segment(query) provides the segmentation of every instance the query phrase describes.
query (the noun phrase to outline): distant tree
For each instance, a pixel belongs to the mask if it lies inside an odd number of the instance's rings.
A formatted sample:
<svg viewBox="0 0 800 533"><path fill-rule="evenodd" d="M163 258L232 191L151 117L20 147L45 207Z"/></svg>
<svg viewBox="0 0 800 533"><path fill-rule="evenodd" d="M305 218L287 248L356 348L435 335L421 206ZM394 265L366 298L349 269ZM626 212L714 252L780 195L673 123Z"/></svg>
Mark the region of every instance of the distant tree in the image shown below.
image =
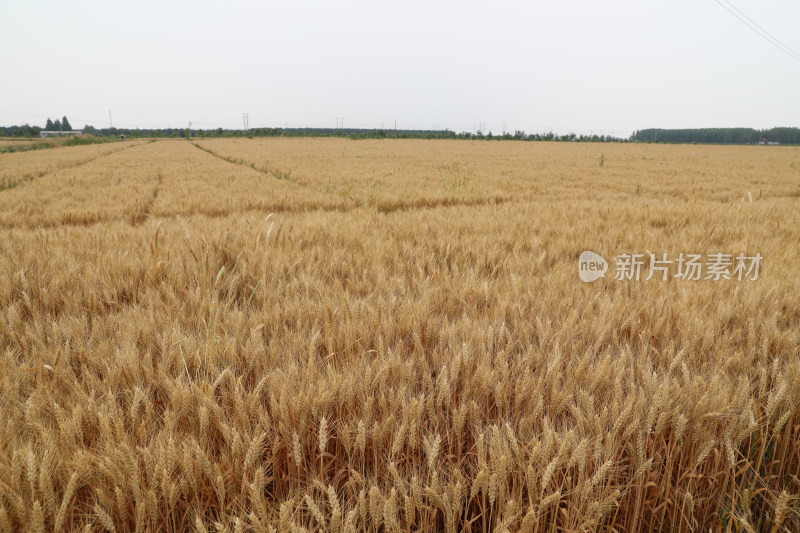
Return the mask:
<svg viewBox="0 0 800 533"><path fill-rule="evenodd" d="M763 132L748 128L700 128L696 129L653 129L637 130L629 140L639 142L682 143L705 143L728 144L756 144L763 138Z"/></svg>
<svg viewBox="0 0 800 533"><path fill-rule="evenodd" d="M61 121L62 127L65 131L72 131L72 128L66 116L64 116Z"/></svg>
<svg viewBox="0 0 800 533"><path fill-rule="evenodd" d="M54 124L50 118L48 118L46 124L45 129L49 131L50 131L56 128Z"/></svg>
<svg viewBox="0 0 800 533"><path fill-rule="evenodd" d="M768 142L778 142L784 144L800 144L800 129L796 128L782 127L778 127L763 131L763 136L766 136Z"/></svg>
<svg viewBox="0 0 800 533"><path fill-rule="evenodd" d="M60 130L62 129L62 125L60 121L57 119L53 125L53 129L56 130Z"/></svg>

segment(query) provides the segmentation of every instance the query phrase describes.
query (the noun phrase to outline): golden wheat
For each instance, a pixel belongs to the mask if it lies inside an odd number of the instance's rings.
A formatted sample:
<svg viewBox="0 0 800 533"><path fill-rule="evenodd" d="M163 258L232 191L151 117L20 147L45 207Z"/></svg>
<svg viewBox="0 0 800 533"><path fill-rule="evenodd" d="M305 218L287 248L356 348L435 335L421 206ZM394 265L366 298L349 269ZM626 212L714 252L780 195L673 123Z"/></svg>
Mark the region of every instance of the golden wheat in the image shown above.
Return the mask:
<svg viewBox="0 0 800 533"><path fill-rule="evenodd" d="M0 195L0 530L461 531L689 531L710 529L796 531L800 526L800 203L797 148L308 139L238 140L101 145L0 155L0 174L19 184ZM613 280L613 272L591 285L578 281L576 258L586 248L610 258L618 253L761 253L765 261L758 281Z"/></svg>

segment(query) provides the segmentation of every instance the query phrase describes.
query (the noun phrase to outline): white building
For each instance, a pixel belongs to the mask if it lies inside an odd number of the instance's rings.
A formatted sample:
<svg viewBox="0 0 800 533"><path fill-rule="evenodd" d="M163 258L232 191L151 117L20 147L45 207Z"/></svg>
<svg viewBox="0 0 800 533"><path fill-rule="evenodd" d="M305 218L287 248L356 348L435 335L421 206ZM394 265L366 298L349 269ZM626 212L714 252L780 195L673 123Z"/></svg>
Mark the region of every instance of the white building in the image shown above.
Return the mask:
<svg viewBox="0 0 800 533"><path fill-rule="evenodd" d="M80 135L82 134L82 131L78 131L74 130L70 131L46 130L42 130L40 133L40 137L57 136Z"/></svg>

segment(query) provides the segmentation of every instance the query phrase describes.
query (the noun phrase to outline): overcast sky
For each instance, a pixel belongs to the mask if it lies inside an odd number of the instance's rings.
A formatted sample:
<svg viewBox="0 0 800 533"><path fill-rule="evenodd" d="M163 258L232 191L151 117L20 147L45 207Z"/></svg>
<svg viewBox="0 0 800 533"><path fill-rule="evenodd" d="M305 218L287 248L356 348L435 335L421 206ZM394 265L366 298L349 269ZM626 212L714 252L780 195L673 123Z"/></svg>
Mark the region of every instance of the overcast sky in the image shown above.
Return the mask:
<svg viewBox="0 0 800 533"><path fill-rule="evenodd" d="M191 120L195 128L242 127L242 112L249 112L249 126L334 127L339 116L347 127L397 127L469 131L484 124L487 131L546 131L627 135L640 128L800 126L800 62L765 41L713 0L549 1L315 1L247 2L204 0L119 1L4 0L0 5L0 126L26 123L43 126L46 119L67 116L74 127L108 127L110 109L115 127L186 127ZM800 52L800 3L796 0L731 0L735 6L794 51Z"/></svg>

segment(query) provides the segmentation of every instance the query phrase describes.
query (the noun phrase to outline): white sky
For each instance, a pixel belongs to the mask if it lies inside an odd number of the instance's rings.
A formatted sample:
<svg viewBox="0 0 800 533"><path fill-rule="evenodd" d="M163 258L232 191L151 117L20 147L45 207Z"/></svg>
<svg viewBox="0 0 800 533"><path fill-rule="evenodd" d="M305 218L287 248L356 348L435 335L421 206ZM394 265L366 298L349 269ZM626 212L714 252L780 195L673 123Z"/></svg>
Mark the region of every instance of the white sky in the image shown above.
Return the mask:
<svg viewBox="0 0 800 533"><path fill-rule="evenodd" d="M641 128L800 126L800 63L762 39L713 0L547 1L317 1L245 2L206 0L117 1L3 0L0 7L0 125L43 122L66 115L74 126L108 127L110 110L116 127L186 127L191 120L196 128L241 128L243 112L249 112L249 126L334 127L343 115L345 127L392 127L396 118L399 128L472 130L484 122L485 130L538 132L627 134ZM731 0L736 6L795 51L800 52L800 3L796 0Z"/></svg>

